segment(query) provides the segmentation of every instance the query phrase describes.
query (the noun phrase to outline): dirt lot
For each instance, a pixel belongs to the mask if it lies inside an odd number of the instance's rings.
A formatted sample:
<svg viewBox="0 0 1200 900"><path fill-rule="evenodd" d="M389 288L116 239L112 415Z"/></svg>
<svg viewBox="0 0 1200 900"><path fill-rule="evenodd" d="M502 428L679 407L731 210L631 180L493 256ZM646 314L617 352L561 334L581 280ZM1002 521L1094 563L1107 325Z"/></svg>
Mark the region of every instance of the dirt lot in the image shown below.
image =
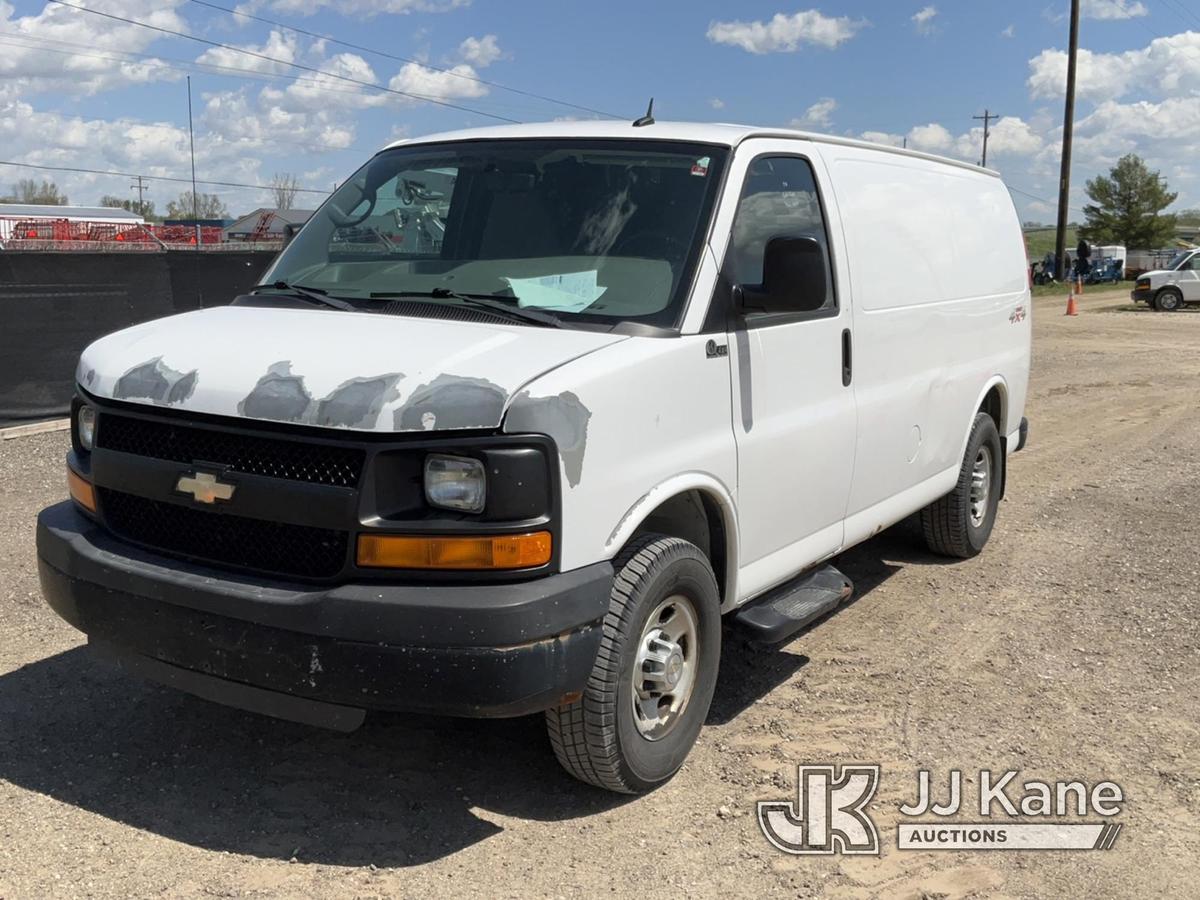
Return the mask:
<svg viewBox="0 0 1200 900"><path fill-rule="evenodd" d="M1080 318L1063 318L1061 300L1037 301L1031 445L1013 460L1007 496L988 550L977 560L949 565L926 554L903 524L845 556L839 565L858 584L858 600L774 654L727 643L716 704L697 747L679 777L647 798L615 798L578 785L557 769L538 718L483 723L404 717L377 718L353 736L336 735L243 714L132 680L89 658L78 635L41 604L36 576L32 524L37 509L62 497L62 433L0 443L0 898L59 896L343 896L681 894L961 897L1099 897L1198 896L1200 806L1200 524L1200 315L1123 311L1121 294L1088 294ZM1021 769L1024 776L1118 781L1128 797L1118 844L1110 852L903 852L894 849L898 803L912 797L918 768L935 772ZM872 809L885 840L883 858L787 858L766 844L754 821L754 801L792 796L797 762L882 763L882 786Z"/></svg>

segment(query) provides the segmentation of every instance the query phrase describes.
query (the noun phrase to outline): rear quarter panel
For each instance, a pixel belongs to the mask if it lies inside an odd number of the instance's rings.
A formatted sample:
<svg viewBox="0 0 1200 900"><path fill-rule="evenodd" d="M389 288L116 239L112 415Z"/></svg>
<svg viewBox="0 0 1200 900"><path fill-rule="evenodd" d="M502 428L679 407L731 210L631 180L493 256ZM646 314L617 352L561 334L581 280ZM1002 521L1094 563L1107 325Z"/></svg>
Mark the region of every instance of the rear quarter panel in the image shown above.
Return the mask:
<svg viewBox="0 0 1200 900"><path fill-rule="evenodd" d="M916 157L849 146L827 145L820 149L829 170L847 247L846 266L854 312L854 380L859 425L853 481L848 506L846 544L854 543L950 490L953 485L975 411L991 386L1000 384L1005 403L1001 432L1016 433L1024 407L1030 360L1030 302L1024 246L1015 209L1003 182L992 174Z"/></svg>

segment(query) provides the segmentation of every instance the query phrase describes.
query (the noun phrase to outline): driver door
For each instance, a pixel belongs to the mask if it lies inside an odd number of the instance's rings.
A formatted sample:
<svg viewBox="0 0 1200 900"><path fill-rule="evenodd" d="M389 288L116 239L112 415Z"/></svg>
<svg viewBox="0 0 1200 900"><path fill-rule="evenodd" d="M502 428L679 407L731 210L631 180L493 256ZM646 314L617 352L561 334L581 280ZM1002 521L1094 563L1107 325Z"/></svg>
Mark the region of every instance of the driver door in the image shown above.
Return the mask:
<svg viewBox="0 0 1200 900"><path fill-rule="evenodd" d="M812 158L796 152L797 142L759 142L745 170L724 264L724 275L731 283L752 285L762 282L765 243L775 237L810 237L822 245L829 270L824 301L796 303L805 311L735 314L729 342L733 360L734 424L738 453L738 505L743 567L739 577L741 600L761 592L840 550L855 456L856 412L851 376L852 340L850 310L839 293L832 260L829 219Z"/></svg>

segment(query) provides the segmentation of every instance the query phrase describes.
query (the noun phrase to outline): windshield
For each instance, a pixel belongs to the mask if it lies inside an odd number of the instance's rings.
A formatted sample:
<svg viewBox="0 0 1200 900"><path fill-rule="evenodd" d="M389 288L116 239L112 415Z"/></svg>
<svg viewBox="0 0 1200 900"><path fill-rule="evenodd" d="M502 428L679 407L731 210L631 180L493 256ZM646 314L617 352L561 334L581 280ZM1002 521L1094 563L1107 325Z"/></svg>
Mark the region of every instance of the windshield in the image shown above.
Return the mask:
<svg viewBox="0 0 1200 900"><path fill-rule="evenodd" d="M1165 266L1165 270L1177 270L1191 254L1192 251L1182 251L1175 254Z"/></svg>
<svg viewBox="0 0 1200 900"><path fill-rule="evenodd" d="M677 323L701 248L728 150L708 145L655 141L511 140L403 147L383 151L334 192L279 257L263 282L286 282L350 299L457 294L487 297L554 315L566 324L588 321L614 325L624 320L671 328Z"/></svg>

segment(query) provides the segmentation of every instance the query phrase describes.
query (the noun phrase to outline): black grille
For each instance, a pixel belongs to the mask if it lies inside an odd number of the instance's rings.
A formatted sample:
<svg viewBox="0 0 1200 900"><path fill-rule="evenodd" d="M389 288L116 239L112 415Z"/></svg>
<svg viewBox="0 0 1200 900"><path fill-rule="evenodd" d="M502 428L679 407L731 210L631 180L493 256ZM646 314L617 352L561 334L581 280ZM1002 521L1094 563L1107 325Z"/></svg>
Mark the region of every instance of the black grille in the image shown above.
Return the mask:
<svg viewBox="0 0 1200 900"><path fill-rule="evenodd" d="M329 578L339 573L345 564L348 536L346 532L259 520L203 511L147 499L99 487L100 511L111 530L125 539L173 554L270 573L308 578Z"/></svg>
<svg viewBox="0 0 1200 900"><path fill-rule="evenodd" d="M103 413L97 437L98 446L105 449L188 464L207 462L239 472L304 482L349 487L357 486L364 464L365 454L363 449L248 435L105 413Z"/></svg>

